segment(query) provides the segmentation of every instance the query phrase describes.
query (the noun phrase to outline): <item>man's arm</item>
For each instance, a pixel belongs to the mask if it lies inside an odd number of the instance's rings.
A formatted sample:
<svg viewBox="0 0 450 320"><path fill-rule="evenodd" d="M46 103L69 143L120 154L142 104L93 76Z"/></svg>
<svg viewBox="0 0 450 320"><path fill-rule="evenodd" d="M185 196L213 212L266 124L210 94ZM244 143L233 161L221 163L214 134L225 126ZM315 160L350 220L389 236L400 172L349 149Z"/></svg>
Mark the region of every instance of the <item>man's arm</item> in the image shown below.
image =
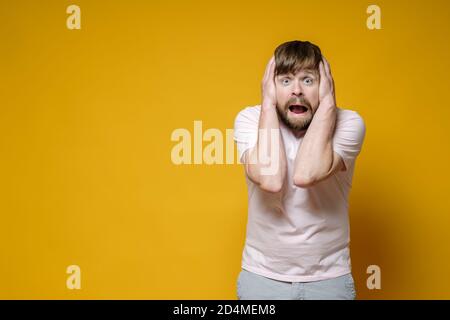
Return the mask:
<svg viewBox="0 0 450 320"><path fill-rule="evenodd" d="M337 153L333 151L333 135L336 123L337 111L335 100L334 87L334 82L332 78L328 63L324 57L319 67L320 74L319 97L319 106L297 152L294 164L294 185L301 187L307 187L325 179L339 170L344 170L344 165L343 160Z"/></svg>
<svg viewBox="0 0 450 320"><path fill-rule="evenodd" d="M263 98L258 127L258 137L256 145L244 153L244 162L247 174L251 181L259 185L260 188L269 192L278 192L282 189L285 179L287 165L285 151L281 135L278 116L276 110L276 96L274 78L275 61L273 56L267 65L266 70L262 83L262 92Z"/></svg>
<svg viewBox="0 0 450 320"><path fill-rule="evenodd" d="M343 162L340 156L333 151L332 140L336 118L336 110L329 108L318 110L323 107L319 107L306 133L298 150L294 164L294 185L301 187L307 187L325 179L338 170L343 169Z"/></svg>
<svg viewBox="0 0 450 320"><path fill-rule="evenodd" d="M256 145L245 153L244 158L247 173L250 179L255 183L259 185L261 189L271 192L279 192L283 186L286 174L286 157L281 135L279 131L279 120L275 108L270 105L262 105L261 106L261 113L259 121L258 140Z"/></svg>

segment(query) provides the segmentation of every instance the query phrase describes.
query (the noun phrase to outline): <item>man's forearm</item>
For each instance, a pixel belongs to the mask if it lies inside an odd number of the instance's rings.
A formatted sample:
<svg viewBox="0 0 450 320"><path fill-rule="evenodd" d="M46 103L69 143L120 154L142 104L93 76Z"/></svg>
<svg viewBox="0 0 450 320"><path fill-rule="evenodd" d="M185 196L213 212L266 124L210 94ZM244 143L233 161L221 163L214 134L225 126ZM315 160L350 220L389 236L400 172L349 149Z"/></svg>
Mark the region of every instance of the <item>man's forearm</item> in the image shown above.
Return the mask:
<svg viewBox="0 0 450 320"><path fill-rule="evenodd" d="M333 163L333 152L332 143L337 114L337 108L334 106L329 106L321 105L317 110L305 135L297 152L294 164L294 184L298 186L303 186L310 185L317 181L330 170Z"/></svg>
<svg viewBox="0 0 450 320"><path fill-rule="evenodd" d="M277 192L282 189L286 174L286 157L281 135L278 116L275 107L271 105L267 105L263 103L261 106L261 112L259 121L258 140L256 148L253 151L251 155L250 168L257 176L258 181L261 188L268 191Z"/></svg>

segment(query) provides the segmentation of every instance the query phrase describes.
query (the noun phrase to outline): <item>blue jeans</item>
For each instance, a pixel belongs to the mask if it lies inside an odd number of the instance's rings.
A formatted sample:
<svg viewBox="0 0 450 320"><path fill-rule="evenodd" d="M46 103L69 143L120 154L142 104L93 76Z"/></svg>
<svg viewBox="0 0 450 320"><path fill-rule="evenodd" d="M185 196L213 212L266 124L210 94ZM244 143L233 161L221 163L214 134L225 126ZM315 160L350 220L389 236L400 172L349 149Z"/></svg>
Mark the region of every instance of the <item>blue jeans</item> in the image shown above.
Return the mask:
<svg viewBox="0 0 450 320"><path fill-rule="evenodd" d="M238 300L352 300L356 299L356 293L354 284L354 280L351 273L330 279L307 282L288 282L276 280L259 275L241 268L237 282L237 294Z"/></svg>

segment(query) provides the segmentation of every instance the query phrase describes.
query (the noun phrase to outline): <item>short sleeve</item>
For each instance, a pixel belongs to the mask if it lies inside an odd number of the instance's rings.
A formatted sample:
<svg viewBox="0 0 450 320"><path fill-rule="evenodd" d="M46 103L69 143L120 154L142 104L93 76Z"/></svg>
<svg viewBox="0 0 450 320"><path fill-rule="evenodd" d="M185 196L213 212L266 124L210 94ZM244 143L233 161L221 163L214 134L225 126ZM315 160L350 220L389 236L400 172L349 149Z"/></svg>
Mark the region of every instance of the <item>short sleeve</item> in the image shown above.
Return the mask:
<svg viewBox="0 0 450 320"><path fill-rule="evenodd" d="M366 128L365 129L365 124L363 119L357 112L349 110L342 111L343 112L351 112L350 115L336 121L336 126L333 138L333 150L341 156L345 164L347 170L353 164L360 152L364 141ZM341 112L340 117L344 116Z"/></svg>
<svg viewBox="0 0 450 320"><path fill-rule="evenodd" d="M236 117L234 122L234 126L233 137L236 143L238 152L238 157L240 162L243 163L242 157L245 151L255 146L257 142L258 134L259 112L257 112L256 107L247 107L238 113Z"/></svg>

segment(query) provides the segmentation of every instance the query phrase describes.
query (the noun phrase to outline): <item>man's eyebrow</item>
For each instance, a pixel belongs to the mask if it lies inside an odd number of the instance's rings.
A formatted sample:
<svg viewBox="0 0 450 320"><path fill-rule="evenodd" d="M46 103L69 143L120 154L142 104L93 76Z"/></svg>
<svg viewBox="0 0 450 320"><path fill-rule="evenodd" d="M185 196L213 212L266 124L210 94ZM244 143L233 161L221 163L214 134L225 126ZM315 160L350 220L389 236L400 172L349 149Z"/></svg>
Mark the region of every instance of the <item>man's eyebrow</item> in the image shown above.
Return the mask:
<svg viewBox="0 0 450 320"><path fill-rule="evenodd" d="M311 75L316 76L317 74L317 72L313 70L307 69L305 70L300 70L299 73L302 73ZM279 74L280 77L285 76L293 76L295 75L291 72L283 74Z"/></svg>

